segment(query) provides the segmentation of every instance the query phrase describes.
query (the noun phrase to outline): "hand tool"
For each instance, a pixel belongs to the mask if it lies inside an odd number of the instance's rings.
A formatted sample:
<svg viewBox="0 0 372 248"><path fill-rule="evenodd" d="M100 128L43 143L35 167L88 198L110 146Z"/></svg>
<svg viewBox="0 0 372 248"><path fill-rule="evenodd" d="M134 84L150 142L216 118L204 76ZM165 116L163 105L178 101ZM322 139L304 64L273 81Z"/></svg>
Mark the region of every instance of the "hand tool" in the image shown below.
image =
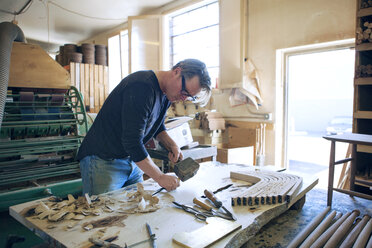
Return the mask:
<svg viewBox="0 0 372 248"><path fill-rule="evenodd" d="M173 201L173 203L177 206L181 208L185 211L194 215L197 219L202 221L206 221L207 217L211 217L192 207Z"/></svg>
<svg viewBox="0 0 372 248"><path fill-rule="evenodd" d="M236 220L236 217L229 211L223 206L222 202L217 199L214 194L206 189L204 191L205 196L213 203L215 207L224 209L225 212L234 220Z"/></svg>
<svg viewBox="0 0 372 248"><path fill-rule="evenodd" d="M174 171L175 173L182 182L183 182L191 178L196 174L199 169L200 165L196 161L189 157L179 162L174 165ZM161 188L157 190L152 194L153 196L165 189L163 186L162 188Z"/></svg>
<svg viewBox="0 0 372 248"><path fill-rule="evenodd" d="M153 234L150 226L147 222L146 225L147 231L150 237L150 238L133 244L128 246L129 245L125 244L124 248L131 248L140 244L150 241L151 245L152 248L157 248L157 246L155 242L156 239L155 234Z"/></svg>
<svg viewBox="0 0 372 248"><path fill-rule="evenodd" d="M150 226L147 222L146 224L147 230L149 234L150 238L150 241L152 248L157 248L157 246L155 242L155 234L153 234Z"/></svg>
<svg viewBox="0 0 372 248"><path fill-rule="evenodd" d="M209 211L208 212L204 212L202 213L210 217L218 217L229 220L233 220L233 219L230 215L226 214L216 211L209 205L201 201L196 198L194 198L193 201L193 203L205 210Z"/></svg>
<svg viewBox="0 0 372 248"><path fill-rule="evenodd" d="M113 241L102 240L97 238L90 237L88 240L95 245L91 247L100 247L117 248L123 248L122 246L110 243Z"/></svg>
<svg viewBox="0 0 372 248"><path fill-rule="evenodd" d="M213 191L213 194L215 194L224 190L227 189L233 185L234 184L229 184L227 185L222 187L217 189L218 190ZM204 195L200 197L205 198L207 197Z"/></svg>

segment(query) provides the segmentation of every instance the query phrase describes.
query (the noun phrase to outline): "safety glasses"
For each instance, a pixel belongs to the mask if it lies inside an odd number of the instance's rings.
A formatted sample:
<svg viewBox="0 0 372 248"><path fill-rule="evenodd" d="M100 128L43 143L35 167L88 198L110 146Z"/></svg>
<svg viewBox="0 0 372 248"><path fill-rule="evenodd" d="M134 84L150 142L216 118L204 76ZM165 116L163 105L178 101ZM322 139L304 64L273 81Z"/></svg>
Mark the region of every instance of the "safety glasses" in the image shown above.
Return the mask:
<svg viewBox="0 0 372 248"><path fill-rule="evenodd" d="M195 101L196 99L196 97L191 95L187 90L186 87L185 82L185 78L182 74L182 88L181 93L182 95L190 98L192 100L190 101Z"/></svg>

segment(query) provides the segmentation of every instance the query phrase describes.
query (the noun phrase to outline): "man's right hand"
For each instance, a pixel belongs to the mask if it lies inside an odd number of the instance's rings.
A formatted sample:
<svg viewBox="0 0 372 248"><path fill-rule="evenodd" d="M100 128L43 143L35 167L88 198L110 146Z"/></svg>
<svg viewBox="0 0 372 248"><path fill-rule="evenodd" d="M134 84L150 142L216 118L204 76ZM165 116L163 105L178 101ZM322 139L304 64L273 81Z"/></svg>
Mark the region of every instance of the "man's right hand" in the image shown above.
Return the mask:
<svg viewBox="0 0 372 248"><path fill-rule="evenodd" d="M180 186L180 179L176 176L172 174L165 174L161 175L157 181L157 182L160 186L165 188L168 191L172 191L176 189L176 188Z"/></svg>

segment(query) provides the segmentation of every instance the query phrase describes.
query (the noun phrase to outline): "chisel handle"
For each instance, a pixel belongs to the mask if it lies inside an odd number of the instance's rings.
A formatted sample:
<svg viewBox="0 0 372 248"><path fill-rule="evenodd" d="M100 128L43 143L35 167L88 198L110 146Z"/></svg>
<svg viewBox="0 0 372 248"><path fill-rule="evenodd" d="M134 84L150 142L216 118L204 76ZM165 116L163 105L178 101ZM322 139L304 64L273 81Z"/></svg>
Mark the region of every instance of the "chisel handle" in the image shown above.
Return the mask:
<svg viewBox="0 0 372 248"><path fill-rule="evenodd" d="M209 205L203 202L196 198L194 198L193 201L193 203L208 211L211 211L212 207Z"/></svg>
<svg viewBox="0 0 372 248"><path fill-rule="evenodd" d="M222 202L217 199L214 194L206 189L204 191L205 196L210 200L212 201L212 203L216 206L214 207L220 208L222 206Z"/></svg>

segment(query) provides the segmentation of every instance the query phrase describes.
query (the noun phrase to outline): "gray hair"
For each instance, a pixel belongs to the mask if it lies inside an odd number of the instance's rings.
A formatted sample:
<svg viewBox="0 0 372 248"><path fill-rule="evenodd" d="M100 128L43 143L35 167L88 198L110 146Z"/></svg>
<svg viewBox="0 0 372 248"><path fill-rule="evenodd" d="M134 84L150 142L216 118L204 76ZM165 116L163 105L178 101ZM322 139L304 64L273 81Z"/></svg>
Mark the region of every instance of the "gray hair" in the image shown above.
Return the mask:
<svg viewBox="0 0 372 248"><path fill-rule="evenodd" d="M200 86L202 90L201 89L201 94L199 94L197 102L201 105L206 105L210 97L211 93L211 80L205 64L201 61L196 59L186 59L184 60L179 62L171 68L173 70L177 68L181 68L181 74L186 78L184 79L189 79L195 76L199 77Z"/></svg>

